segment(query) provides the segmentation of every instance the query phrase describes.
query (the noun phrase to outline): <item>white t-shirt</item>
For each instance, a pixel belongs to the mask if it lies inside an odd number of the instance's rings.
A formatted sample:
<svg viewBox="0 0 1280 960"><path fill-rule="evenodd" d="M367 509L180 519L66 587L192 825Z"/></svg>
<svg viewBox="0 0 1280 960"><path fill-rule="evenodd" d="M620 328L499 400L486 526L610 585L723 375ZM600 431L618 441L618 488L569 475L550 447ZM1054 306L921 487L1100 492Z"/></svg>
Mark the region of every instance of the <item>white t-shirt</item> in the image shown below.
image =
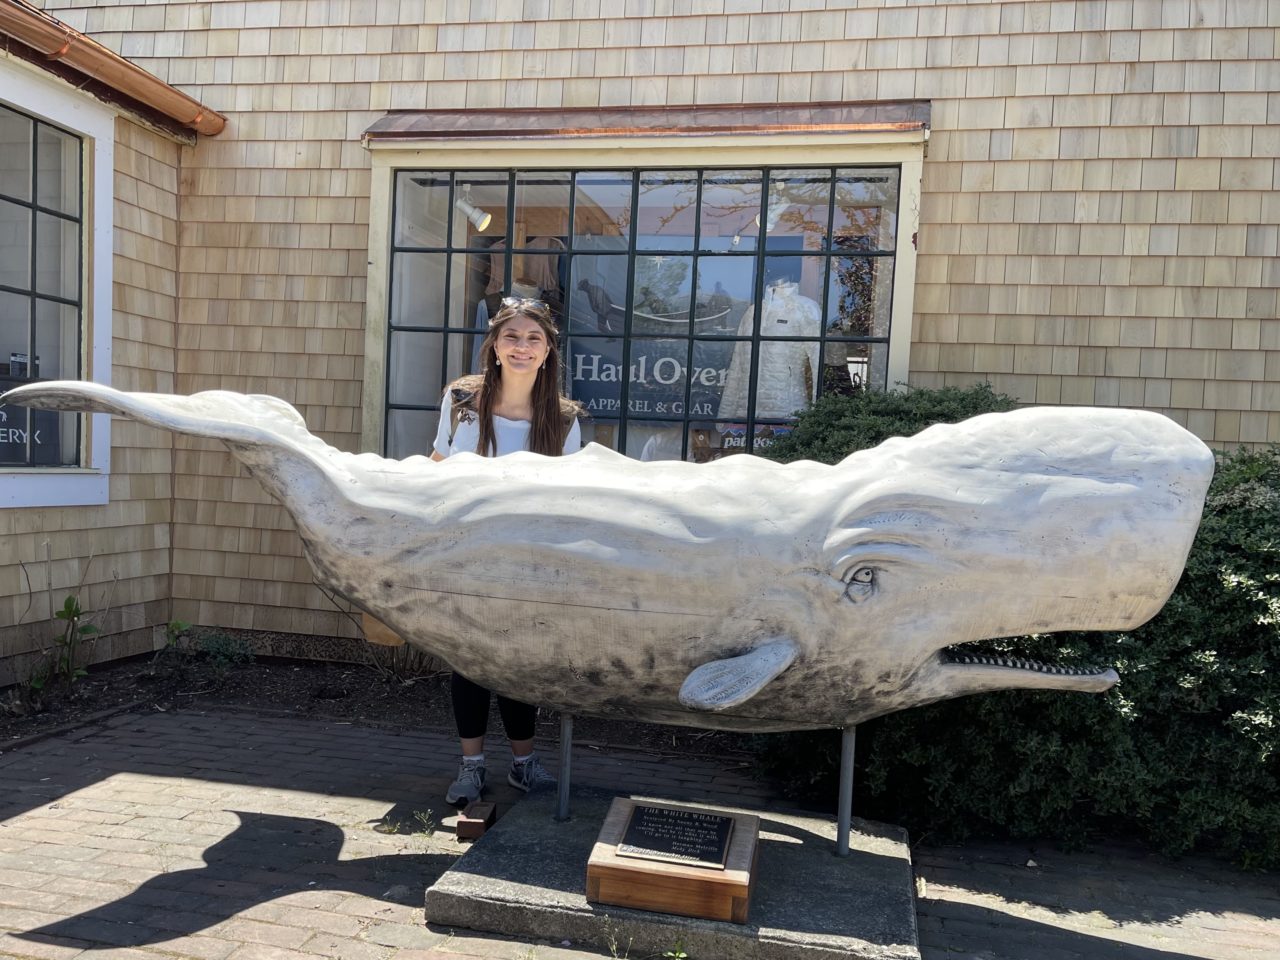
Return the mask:
<svg viewBox="0 0 1280 960"><path fill-rule="evenodd" d="M449 435L452 427L451 402L451 390L446 390L442 399L438 431L434 444L435 451L445 458L461 452L475 452L479 441L479 426L477 420L460 419L451 444ZM531 426L528 421L512 420L494 415L494 421L497 456L526 450ZM563 452L566 456L581 449L581 430L576 417L566 435Z"/></svg>

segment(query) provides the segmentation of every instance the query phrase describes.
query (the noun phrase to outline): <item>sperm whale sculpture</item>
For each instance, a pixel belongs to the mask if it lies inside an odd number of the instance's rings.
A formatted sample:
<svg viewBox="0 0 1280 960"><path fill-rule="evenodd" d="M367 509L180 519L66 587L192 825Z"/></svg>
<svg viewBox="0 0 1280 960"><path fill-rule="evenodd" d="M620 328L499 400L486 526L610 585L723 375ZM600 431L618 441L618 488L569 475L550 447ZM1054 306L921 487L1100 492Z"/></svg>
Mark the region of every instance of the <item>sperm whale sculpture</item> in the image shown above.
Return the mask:
<svg viewBox="0 0 1280 960"><path fill-rule="evenodd" d="M900 709L978 692L1012 688L1099 692L1116 683L1117 673L967 655L954 647L982 639L1066 630L1132 629L1152 617L1168 599L1184 567L1213 470L1212 453L1190 433L1155 412L1097 408L1029 408L940 426L851 455L835 466L805 461L783 465L743 454L708 464L634 461L597 445L558 459L525 452L494 460L463 453L442 462L340 452L309 433L298 411L280 399L221 392L181 396L127 393L89 382L49 382L12 389L3 401L60 410L108 412L185 434L220 440L291 513L317 580L467 676L501 693L567 711L707 728L771 731L847 726Z"/></svg>

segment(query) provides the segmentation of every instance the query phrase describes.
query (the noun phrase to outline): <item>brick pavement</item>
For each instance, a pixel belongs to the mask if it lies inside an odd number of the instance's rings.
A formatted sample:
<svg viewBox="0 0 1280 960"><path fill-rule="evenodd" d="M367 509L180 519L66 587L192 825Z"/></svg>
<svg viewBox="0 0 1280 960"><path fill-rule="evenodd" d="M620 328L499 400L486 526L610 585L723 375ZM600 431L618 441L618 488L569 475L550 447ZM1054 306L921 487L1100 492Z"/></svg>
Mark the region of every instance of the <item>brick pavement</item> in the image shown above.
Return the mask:
<svg viewBox="0 0 1280 960"><path fill-rule="evenodd" d="M221 710L123 715L0 755L0 958L283 960L326 957L356 960L569 960L611 956L606 952L427 928L422 920L422 892L459 854L441 798L454 769L454 739L445 731L403 732L329 721ZM956 957L980 960L1159 960L1181 956L1236 960L1280 956L1280 903L1273 884L1204 864L1177 866L1133 853L1098 855L1035 854L1037 867L1016 846L917 851L922 947L926 960ZM751 806L771 798L740 769L703 759L586 748L575 750L575 783ZM514 791L502 783L492 792L500 804L515 800ZM432 835L422 831L423 820L439 825Z"/></svg>

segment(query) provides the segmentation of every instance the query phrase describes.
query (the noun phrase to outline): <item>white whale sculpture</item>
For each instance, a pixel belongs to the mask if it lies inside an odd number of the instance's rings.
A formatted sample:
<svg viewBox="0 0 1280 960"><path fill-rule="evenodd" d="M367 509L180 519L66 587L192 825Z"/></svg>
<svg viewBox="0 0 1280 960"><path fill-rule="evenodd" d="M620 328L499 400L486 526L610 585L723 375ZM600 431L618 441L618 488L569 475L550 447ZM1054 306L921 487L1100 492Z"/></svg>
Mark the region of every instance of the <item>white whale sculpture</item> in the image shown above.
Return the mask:
<svg viewBox="0 0 1280 960"><path fill-rule="evenodd" d="M293 515L317 580L481 684L508 695L566 711L710 728L773 731L845 726L908 707L977 692L1013 688L1099 692L1118 680L1114 670L1076 671L1029 662L967 657L945 649L975 640L1049 631L1134 628L1155 615L1175 587L1198 525L1214 459L1203 443L1168 419L1150 412L1089 408L1029 408L929 429L850 456L834 467L807 461L782 465L743 454L708 464L634 461L595 445L561 459L524 453L494 460L463 453L438 463L416 456L403 461L340 452L309 433L297 411L277 398L220 392L183 396L126 393L88 382L49 382L12 389L3 401L61 410L109 412L194 436L219 439Z"/></svg>

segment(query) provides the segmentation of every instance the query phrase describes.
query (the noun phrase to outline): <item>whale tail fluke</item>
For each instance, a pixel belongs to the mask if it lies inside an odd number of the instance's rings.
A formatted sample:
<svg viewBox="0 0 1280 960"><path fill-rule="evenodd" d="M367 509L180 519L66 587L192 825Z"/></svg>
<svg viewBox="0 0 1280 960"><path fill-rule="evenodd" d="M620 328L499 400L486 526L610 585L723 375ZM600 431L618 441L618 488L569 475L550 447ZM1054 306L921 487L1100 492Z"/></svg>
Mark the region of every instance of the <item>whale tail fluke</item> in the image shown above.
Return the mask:
<svg viewBox="0 0 1280 960"><path fill-rule="evenodd" d="M208 391L188 396L125 392L97 383L81 381L53 381L17 387L0 397L1 402L61 411L109 413L182 434L221 441L277 499L285 505L301 527L306 527L307 503L341 501L353 465L360 458L333 448L309 432L301 415L289 403L271 396Z"/></svg>
<svg viewBox="0 0 1280 960"><path fill-rule="evenodd" d="M52 381L21 386L3 394L3 402L60 411L110 413L176 432L249 446L287 442L312 449L328 447L310 433L298 411L284 401L271 396L209 391L188 396L125 392L101 384L84 381Z"/></svg>

